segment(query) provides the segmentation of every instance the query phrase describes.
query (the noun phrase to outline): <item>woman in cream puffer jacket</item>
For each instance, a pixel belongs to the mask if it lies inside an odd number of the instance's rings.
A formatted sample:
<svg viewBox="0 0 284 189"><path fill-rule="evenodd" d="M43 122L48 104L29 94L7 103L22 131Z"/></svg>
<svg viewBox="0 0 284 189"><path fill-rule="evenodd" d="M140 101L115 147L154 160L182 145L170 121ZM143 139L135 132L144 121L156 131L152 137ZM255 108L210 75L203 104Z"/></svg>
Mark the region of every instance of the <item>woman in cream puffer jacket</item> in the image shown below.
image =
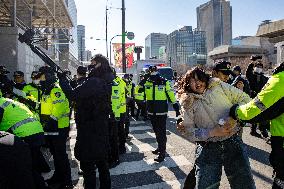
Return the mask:
<svg viewBox="0 0 284 189"><path fill-rule="evenodd" d="M245 104L250 101L250 97L245 93L238 89L228 84L221 81L217 78L210 78L207 89L203 94L189 93L185 93L181 94L179 99L181 106L183 120L183 124L186 130L185 134L188 140L193 141L221 141L229 138L231 136L219 137L210 137L204 134L208 133L215 127L219 125L219 121L223 119L224 121L229 115L229 111L231 107L235 104ZM203 134L198 137L198 133L205 133ZM235 127L235 131L237 131L239 127Z"/></svg>
<svg viewBox="0 0 284 189"><path fill-rule="evenodd" d="M241 138L237 134L238 126L234 120L229 118L229 109L235 104L242 104L250 101L249 96L240 90L215 78L209 78L201 68L195 68L187 72L179 84L179 100L181 105L183 120L177 127L180 132L189 140L197 143L195 166L196 189L218 189L220 184L223 166L229 182L232 189L254 189L255 187L247 155Z"/></svg>

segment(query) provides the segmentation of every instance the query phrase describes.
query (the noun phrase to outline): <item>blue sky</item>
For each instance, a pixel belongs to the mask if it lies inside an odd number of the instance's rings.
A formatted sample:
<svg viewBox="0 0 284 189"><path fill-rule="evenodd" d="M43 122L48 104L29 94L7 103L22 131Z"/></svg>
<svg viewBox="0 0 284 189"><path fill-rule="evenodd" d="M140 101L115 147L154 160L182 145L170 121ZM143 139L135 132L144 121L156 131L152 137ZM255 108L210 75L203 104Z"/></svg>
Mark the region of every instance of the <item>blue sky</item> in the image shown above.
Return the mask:
<svg viewBox="0 0 284 189"><path fill-rule="evenodd" d="M196 27L197 20L196 17L196 7L208 1L209 0L125 0L126 8L126 30L131 31L135 33L135 39L130 42L134 42L138 45L144 46L145 37L152 32L169 33L185 25ZM105 6L112 7L108 12L109 25L108 30L109 39L116 34L121 34L121 11L115 8L121 8L121 0L75 0L77 6L78 16L78 24L86 25L86 47L91 50L96 49L94 53L101 53L105 54L105 41L101 40L93 40L96 39L105 39ZM255 35L259 24L264 20L277 20L284 19L284 13L283 9L284 5L284 0L230 0L233 13L233 38L242 35ZM112 42L119 42L122 40L118 37ZM94 39L88 39L92 36Z"/></svg>

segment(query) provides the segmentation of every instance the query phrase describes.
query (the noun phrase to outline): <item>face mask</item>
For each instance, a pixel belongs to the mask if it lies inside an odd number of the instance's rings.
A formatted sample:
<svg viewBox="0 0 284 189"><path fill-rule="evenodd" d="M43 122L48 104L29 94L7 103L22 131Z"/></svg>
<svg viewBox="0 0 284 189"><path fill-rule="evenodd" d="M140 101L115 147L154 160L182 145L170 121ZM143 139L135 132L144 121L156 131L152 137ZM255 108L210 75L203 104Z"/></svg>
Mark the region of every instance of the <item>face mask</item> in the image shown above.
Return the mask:
<svg viewBox="0 0 284 189"><path fill-rule="evenodd" d="M263 72L263 69L261 68L255 67L254 70L255 73L259 73L259 74Z"/></svg>
<svg viewBox="0 0 284 189"><path fill-rule="evenodd" d="M36 85L39 85L40 84L40 80L32 80L32 83Z"/></svg>

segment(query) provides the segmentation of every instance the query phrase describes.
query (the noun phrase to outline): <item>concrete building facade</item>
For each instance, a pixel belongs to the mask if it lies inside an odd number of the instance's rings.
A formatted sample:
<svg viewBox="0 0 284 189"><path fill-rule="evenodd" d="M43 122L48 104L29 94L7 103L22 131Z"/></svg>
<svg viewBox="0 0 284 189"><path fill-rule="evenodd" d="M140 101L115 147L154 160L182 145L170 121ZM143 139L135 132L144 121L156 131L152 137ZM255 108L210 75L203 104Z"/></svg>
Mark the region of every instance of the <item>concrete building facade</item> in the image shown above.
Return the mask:
<svg viewBox="0 0 284 189"><path fill-rule="evenodd" d="M212 50L216 47L223 45L230 45L232 40L232 7L230 6L230 2L225 0L210 0L210 1L197 7L196 12L197 10L197 26L198 30L207 32L206 33L206 44L207 52L210 52Z"/></svg>
<svg viewBox="0 0 284 189"><path fill-rule="evenodd" d="M172 65L187 64L193 66L199 64L206 64L206 52L207 54L206 47L206 41L205 32L196 30L193 30L191 26L184 26L183 28L174 31L168 35L166 50L168 62L169 60Z"/></svg>
<svg viewBox="0 0 284 189"><path fill-rule="evenodd" d="M160 47L165 46L167 41L167 34L159 33L152 33L148 35L145 40L145 59L148 59L156 57L157 59L159 56L159 51Z"/></svg>

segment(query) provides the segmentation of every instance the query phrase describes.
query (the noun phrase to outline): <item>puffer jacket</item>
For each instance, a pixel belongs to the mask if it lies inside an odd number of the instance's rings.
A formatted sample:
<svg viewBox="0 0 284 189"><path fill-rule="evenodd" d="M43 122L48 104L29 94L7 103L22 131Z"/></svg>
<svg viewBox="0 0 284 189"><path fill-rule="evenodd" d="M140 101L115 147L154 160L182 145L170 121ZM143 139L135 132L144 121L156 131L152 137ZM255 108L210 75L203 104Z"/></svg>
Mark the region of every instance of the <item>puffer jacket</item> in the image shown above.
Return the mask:
<svg viewBox="0 0 284 189"><path fill-rule="evenodd" d="M185 93L180 96L179 100L180 100L183 119L183 125L185 126L186 130L184 134L188 140L193 141L222 141L227 139L230 137L215 137L209 138L209 132L212 128L217 127L220 119L226 119L229 115L229 111L231 107L235 104L244 104L250 101L250 97L245 93L238 89L228 84L223 82L216 78L211 78L208 86L206 90L203 94Z"/></svg>

